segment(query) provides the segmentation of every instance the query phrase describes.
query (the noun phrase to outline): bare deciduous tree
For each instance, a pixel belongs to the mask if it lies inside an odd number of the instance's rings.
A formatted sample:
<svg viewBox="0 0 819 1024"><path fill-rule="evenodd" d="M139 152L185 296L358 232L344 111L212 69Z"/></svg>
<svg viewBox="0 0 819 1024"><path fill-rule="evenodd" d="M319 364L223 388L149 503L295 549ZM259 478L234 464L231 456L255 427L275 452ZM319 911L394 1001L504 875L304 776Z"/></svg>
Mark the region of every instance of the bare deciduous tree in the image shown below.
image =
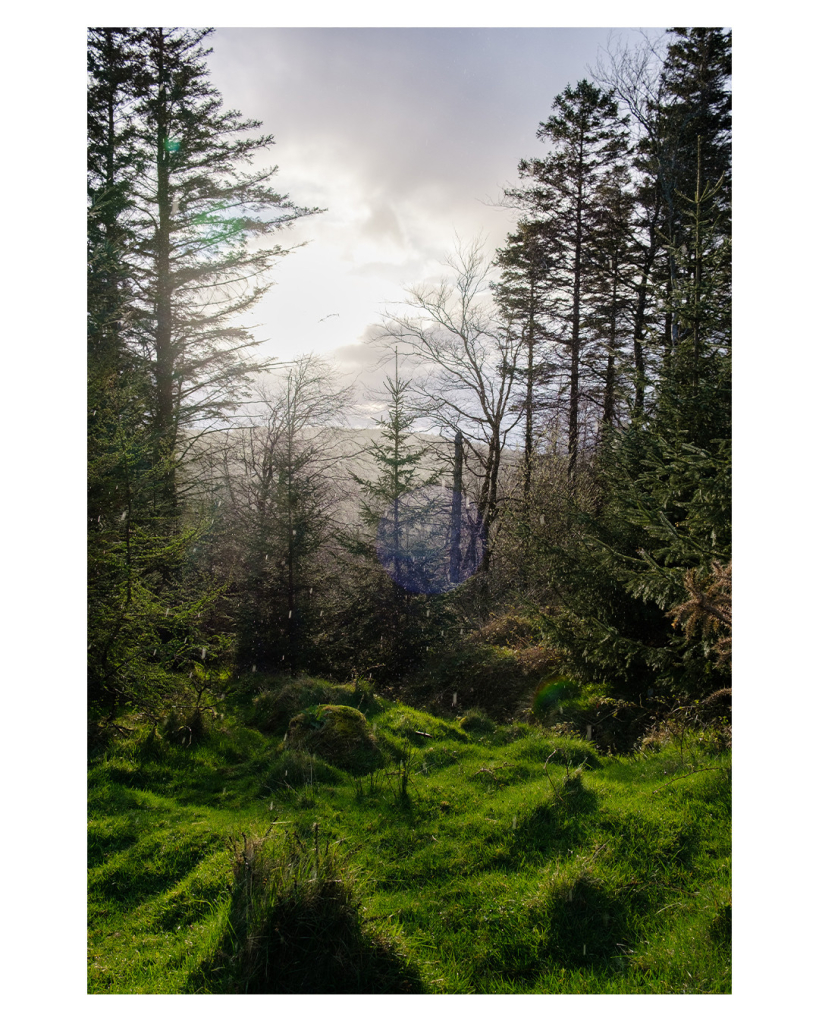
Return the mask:
<svg viewBox="0 0 819 1024"><path fill-rule="evenodd" d="M478 509L488 534L497 516L500 460L511 431L517 426L522 414L513 401L517 367L523 347L522 335L501 319L489 290L488 274L490 265L480 240L459 246L445 262L451 273L434 284L423 284L410 288L403 303L408 311L386 319L384 335L391 343L401 342L417 368L412 390L420 412L431 419L445 436L454 438L460 431L467 453L466 468L477 477ZM488 544L483 561L486 567L489 550Z"/></svg>
<svg viewBox="0 0 819 1024"><path fill-rule="evenodd" d="M241 660L285 663L292 674L298 667L310 620L309 597L319 584L321 552L331 537L340 497L333 471L341 454L339 435L330 430L351 400L351 388L339 384L337 370L311 355L296 360L275 385L257 385L254 412L243 429L235 431L222 452L224 480L228 497L237 574L243 581L239 597L244 624Z"/></svg>

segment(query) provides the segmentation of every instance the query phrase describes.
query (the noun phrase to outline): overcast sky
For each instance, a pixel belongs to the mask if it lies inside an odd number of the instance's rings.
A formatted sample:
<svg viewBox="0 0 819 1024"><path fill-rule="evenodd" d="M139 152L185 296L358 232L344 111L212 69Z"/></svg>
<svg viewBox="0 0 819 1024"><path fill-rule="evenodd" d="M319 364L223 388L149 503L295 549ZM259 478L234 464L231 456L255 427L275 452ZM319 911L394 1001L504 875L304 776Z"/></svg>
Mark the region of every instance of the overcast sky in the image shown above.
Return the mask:
<svg viewBox="0 0 819 1024"><path fill-rule="evenodd" d="M505 185L516 182L519 159L546 152L536 137L537 125L550 115L553 97L588 73L613 36L639 41L638 30L543 28L219 28L210 39L212 79L228 106L263 122L263 131L273 134L277 143L259 163L279 165L278 187L300 205L325 207L327 212L301 220L281 238L283 242L310 241L281 262L274 273L275 285L252 314L266 354L285 359L310 351L331 358L351 374L373 363L371 349L362 343L389 303L401 300L405 286L442 274L441 262L459 237L467 242L483 234L490 254L515 226L514 212L497 206ZM661 29L645 29L654 37Z"/></svg>

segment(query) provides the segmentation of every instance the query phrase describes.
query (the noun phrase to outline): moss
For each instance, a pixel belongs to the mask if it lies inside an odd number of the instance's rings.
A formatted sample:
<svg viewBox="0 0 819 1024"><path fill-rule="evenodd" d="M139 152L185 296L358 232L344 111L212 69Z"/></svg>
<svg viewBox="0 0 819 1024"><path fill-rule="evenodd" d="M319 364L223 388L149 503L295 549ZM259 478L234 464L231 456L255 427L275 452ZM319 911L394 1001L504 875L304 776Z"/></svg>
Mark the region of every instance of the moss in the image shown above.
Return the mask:
<svg viewBox="0 0 819 1024"><path fill-rule="evenodd" d="M366 718L361 712L354 708L342 705L323 704L315 706L291 719L285 739L285 746L292 749L309 751L352 772L369 772L382 765L383 760Z"/></svg>

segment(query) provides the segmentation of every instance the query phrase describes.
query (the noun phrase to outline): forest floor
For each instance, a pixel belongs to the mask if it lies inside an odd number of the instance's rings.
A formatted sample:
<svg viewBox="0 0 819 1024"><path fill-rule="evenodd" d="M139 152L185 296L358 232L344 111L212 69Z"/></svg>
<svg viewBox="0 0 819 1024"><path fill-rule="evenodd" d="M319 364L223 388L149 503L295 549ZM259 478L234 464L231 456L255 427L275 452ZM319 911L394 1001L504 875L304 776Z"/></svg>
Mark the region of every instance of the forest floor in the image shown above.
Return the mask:
<svg viewBox="0 0 819 1024"><path fill-rule="evenodd" d="M727 993L731 991L731 752L709 731L691 730L628 755L605 755L589 741L530 723L498 724L478 710L442 718L356 687L305 680L285 687L289 703L278 698L274 680L266 697L230 703L196 735L173 722L158 728L132 717L119 723L132 731L93 745L89 757L89 993L353 992L486 993ZM304 708L325 702L361 708L376 739L378 760L351 771L281 744L300 692Z"/></svg>

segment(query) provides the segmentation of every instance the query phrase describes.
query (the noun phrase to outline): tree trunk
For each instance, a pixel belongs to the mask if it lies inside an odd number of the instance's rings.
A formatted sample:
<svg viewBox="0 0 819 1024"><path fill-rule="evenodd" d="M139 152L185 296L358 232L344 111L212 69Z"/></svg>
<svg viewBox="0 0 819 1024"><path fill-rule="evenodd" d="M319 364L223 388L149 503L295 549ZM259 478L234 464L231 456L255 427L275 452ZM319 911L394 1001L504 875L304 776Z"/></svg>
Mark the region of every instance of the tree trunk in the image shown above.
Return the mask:
<svg viewBox="0 0 819 1024"><path fill-rule="evenodd" d="M170 197L169 178L170 174L167 129L168 122L164 56L164 30L158 29L158 86L156 151L158 224L155 238L156 246L157 297L156 302L156 413L157 457L163 468L160 500L165 509L173 513L177 506L175 471L175 426L174 361L172 330L172 292L170 276Z"/></svg>
<svg viewBox="0 0 819 1024"><path fill-rule="evenodd" d="M454 585L460 582L461 561L460 557L461 535L462 503L463 444L463 434L457 430L455 437L454 448L453 493L451 519L450 542L450 582Z"/></svg>

